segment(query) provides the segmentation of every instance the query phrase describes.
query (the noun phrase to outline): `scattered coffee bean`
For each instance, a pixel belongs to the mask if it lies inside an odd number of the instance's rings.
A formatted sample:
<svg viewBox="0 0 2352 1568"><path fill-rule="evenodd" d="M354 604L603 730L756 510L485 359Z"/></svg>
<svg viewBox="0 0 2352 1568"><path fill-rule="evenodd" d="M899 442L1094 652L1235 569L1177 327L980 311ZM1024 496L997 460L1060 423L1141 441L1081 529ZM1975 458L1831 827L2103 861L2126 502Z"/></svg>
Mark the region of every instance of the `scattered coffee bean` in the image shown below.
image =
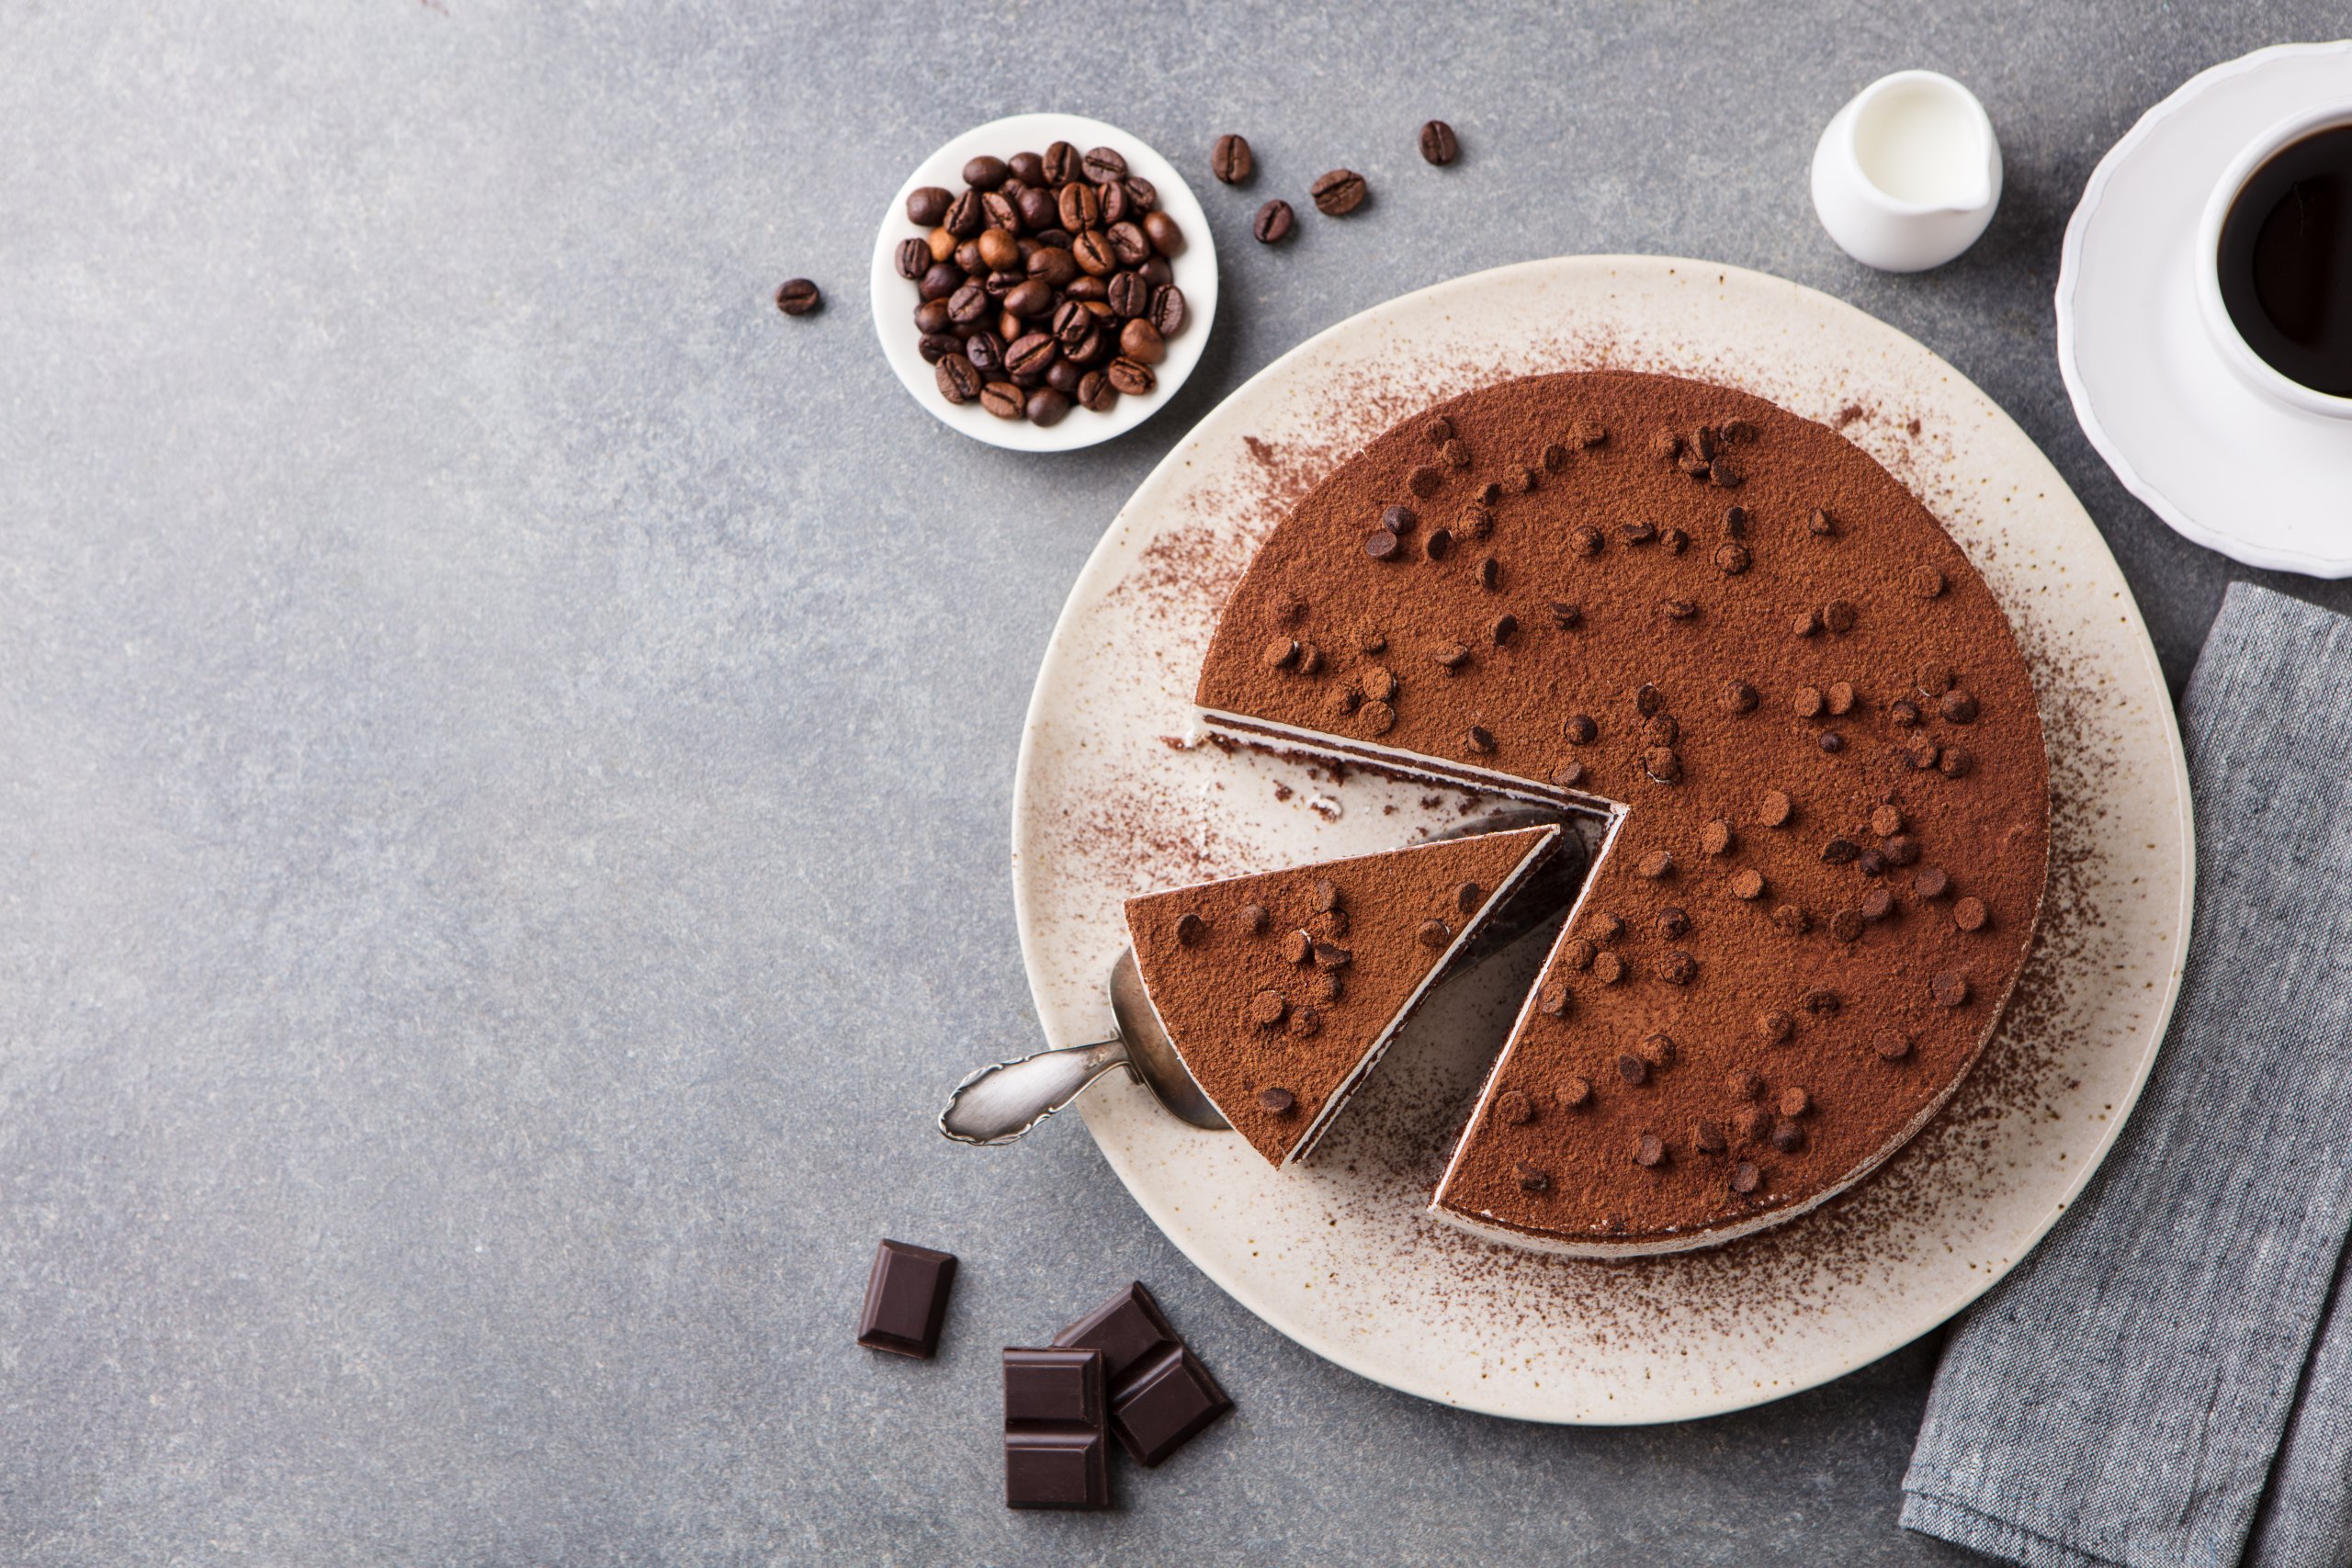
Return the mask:
<svg viewBox="0 0 2352 1568"><path fill-rule="evenodd" d="M1148 211L1143 217L1140 223L1141 231L1149 248L1139 260L1148 260L1152 253L1171 258L1182 255L1188 246L1180 226L1165 212Z"/></svg>
<svg viewBox="0 0 2352 1568"><path fill-rule="evenodd" d="M910 192L905 204L908 220L919 227L929 229L941 224L953 199L952 192L938 186L923 186Z"/></svg>
<svg viewBox="0 0 2352 1568"><path fill-rule="evenodd" d="M1238 134L1226 134L1217 137L1212 147L1211 166L1214 176L1221 183L1231 185L1245 183L1254 175L1254 159L1249 142Z"/></svg>
<svg viewBox="0 0 2352 1568"><path fill-rule="evenodd" d="M1567 630L1575 629L1581 625L1583 618L1581 605L1565 602L1553 602L1548 608L1555 629Z"/></svg>
<svg viewBox="0 0 2352 1568"><path fill-rule="evenodd" d="M1032 390L1025 404L1025 413L1029 422L1041 427L1050 427L1061 422L1072 406L1072 400L1067 392L1049 386Z"/></svg>
<svg viewBox="0 0 2352 1568"><path fill-rule="evenodd" d="M1252 220L1252 236L1262 244L1278 244L1288 239L1294 231L1295 223L1295 216L1289 204L1280 199L1270 199L1260 207Z"/></svg>
<svg viewBox="0 0 2352 1568"><path fill-rule="evenodd" d="M1124 156L1110 147L1098 147L1085 152L1080 166L1083 178L1098 185L1122 180L1127 175L1127 165Z"/></svg>
<svg viewBox="0 0 2352 1568"><path fill-rule="evenodd" d="M1010 380L996 380L986 383L980 390L979 402L984 411L995 417L1012 422L1023 420L1025 416L1026 399L1023 389Z"/></svg>
<svg viewBox="0 0 2352 1568"><path fill-rule="evenodd" d="M1420 155L1429 164L1441 166L1449 164L1455 161L1459 152L1457 137L1452 127L1442 120L1432 119L1422 124L1419 135Z"/></svg>
<svg viewBox="0 0 2352 1568"><path fill-rule="evenodd" d="M822 302L820 291L815 283L806 278L793 278L786 281L777 290L776 302L779 310L787 316L799 317L812 313L820 308Z"/></svg>
<svg viewBox="0 0 2352 1568"><path fill-rule="evenodd" d="M1148 320L1136 319L1128 321L1119 334L1118 352L1127 359L1145 365L1158 365L1166 358L1165 340Z"/></svg>
<svg viewBox="0 0 2352 1568"><path fill-rule="evenodd" d="M1517 616L1507 613L1494 619L1489 627L1489 635L1495 645L1499 647L1509 644L1516 637L1520 625Z"/></svg>
<svg viewBox="0 0 2352 1568"><path fill-rule="evenodd" d="M1147 315L1152 325L1163 339L1174 336L1182 331L1188 319L1188 305L1181 288L1172 284L1162 284L1152 290Z"/></svg>
<svg viewBox="0 0 2352 1568"><path fill-rule="evenodd" d="M1310 191L1317 209L1327 216L1338 217L1351 214L1362 207L1368 193L1368 185L1362 175L1341 167L1327 172L1313 182Z"/></svg>

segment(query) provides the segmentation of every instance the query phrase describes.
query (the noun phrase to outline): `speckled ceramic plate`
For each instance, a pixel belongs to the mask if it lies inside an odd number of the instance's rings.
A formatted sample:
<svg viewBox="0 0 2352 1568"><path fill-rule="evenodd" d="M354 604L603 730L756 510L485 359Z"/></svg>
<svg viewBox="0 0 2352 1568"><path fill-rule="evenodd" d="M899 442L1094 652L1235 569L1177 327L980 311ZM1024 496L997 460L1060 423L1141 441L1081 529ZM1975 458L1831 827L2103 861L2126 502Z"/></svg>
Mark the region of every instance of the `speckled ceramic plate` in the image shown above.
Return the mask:
<svg viewBox="0 0 2352 1568"><path fill-rule="evenodd" d="M2173 1003L2188 940L2193 862L2188 781L2168 694L2132 594L2097 530L2047 459L1988 398L1917 342L1826 296L1753 272L1668 258L1580 257L1505 267L1408 295L1330 329L1273 364L1215 410L1158 467L1111 525L1070 594L1035 687L1016 781L1012 871L1024 955L1040 1018L1057 1044L1104 1033L1102 979L1121 939L1120 900L1146 888L1406 843L1462 810L1465 796L1193 742L1189 694L1217 610L1251 552L1296 496L1384 427L1425 403L1514 374L1600 367L1669 371L1736 386L1839 427L1913 488L1953 533L2006 605L2034 671L2051 753L2054 833L2045 922L2001 1030L1946 1113L1854 1193L1786 1226L1711 1251L1617 1266L1554 1258L1491 1245L1431 1221L1424 1203L1543 942L1451 988L1419 1016L1308 1165L1278 1174L1236 1137L1186 1127L1124 1077L1101 1079L1080 1101L1088 1127L1145 1211L1209 1277L1288 1337L1344 1366L1408 1393L1498 1415L1552 1422L1628 1423L1695 1417L1769 1401L1860 1367L1933 1327L1990 1287L2054 1224L2108 1148L2149 1070Z"/></svg>

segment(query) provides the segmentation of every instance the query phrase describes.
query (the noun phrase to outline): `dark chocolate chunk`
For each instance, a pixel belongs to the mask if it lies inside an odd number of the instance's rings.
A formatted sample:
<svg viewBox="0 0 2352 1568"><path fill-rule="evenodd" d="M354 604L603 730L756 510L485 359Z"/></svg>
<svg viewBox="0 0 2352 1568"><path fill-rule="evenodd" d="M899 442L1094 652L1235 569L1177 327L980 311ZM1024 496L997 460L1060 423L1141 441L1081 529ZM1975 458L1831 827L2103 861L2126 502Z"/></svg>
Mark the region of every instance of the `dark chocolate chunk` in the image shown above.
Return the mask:
<svg viewBox="0 0 2352 1568"><path fill-rule="evenodd" d="M1146 1467L1155 1467L1234 1407L1230 1399L1193 1352L1179 1341L1122 1382L1113 1398L1111 1428L1131 1457Z"/></svg>
<svg viewBox="0 0 2352 1568"><path fill-rule="evenodd" d="M957 1263L955 1255L886 1239L879 1243L872 1266L858 1329L857 1343L865 1348L929 1359L935 1352Z"/></svg>
<svg viewBox="0 0 2352 1568"><path fill-rule="evenodd" d="M1110 1504L1106 1438L1105 1357L1099 1348L1006 1348L1003 1352L1004 1438L1007 1506L1018 1508L1104 1508Z"/></svg>

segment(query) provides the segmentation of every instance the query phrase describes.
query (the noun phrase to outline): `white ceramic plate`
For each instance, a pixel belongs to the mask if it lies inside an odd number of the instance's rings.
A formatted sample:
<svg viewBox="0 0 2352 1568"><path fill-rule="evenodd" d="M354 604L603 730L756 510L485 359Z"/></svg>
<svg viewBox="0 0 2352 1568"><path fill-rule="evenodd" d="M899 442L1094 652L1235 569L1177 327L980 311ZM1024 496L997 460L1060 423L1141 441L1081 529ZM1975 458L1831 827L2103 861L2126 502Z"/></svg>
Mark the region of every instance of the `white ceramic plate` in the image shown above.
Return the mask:
<svg viewBox="0 0 2352 1568"><path fill-rule="evenodd" d="M2199 314L2194 286L2199 224L2208 195L2229 164L2256 136L2301 109L2352 96L2352 41L2269 48L2203 72L2147 112L2097 167L2066 231L2056 298L2060 368L2085 433L2126 486L2172 527L2193 541L2256 567L2337 579L2352 574L2352 423L2278 406L2245 385L2213 347Z"/></svg>
<svg viewBox="0 0 2352 1568"><path fill-rule="evenodd" d="M1578 257L1505 267L1402 297L1295 348L1227 400L1170 452L1115 519L1070 593L1034 690L1016 782L1012 872L1024 957L1042 1022L1057 1044L1102 1037L1122 897L1145 888L1392 846L1452 818L1463 796L1188 741L1193 682L1218 607L1252 550L1296 496L1383 427L1428 401L1513 374L1601 367L1670 370L1739 387L1842 428L1910 485L1949 526L2005 604L2034 670L2051 752L2054 839L2046 921L2001 1030L1944 1116L1855 1193L1791 1224L1713 1251L1618 1266L1549 1258L1492 1245L1430 1221L1422 1207L1543 942L1449 990L1419 1017L1307 1166L1277 1174L1237 1138L1182 1125L1124 1077L1098 1080L1080 1106L1103 1153L1153 1221L1211 1278L1288 1337L1350 1369L1410 1393L1496 1414L1555 1422L1645 1422L1704 1416L1772 1399L1855 1369L1922 1334L1977 1296L2031 1247L2084 1183L2137 1096L2169 1015L2187 940L2193 860L2186 776L2168 694L2132 598L2096 528L2041 453L1985 396L1918 343L1826 296L1755 272L1664 258Z"/></svg>
<svg viewBox="0 0 2352 1568"><path fill-rule="evenodd" d="M1139 138L1099 120L1066 114L1036 113L1009 117L974 128L949 141L919 164L894 197L878 231L870 269L869 291L876 331L887 359L917 403L958 433L1001 447L1028 451L1064 451L1090 446L1132 430L1173 399L1201 357L1214 324L1218 297L1218 267L1214 238L1199 201L1176 169ZM920 299L913 285L897 275L894 254L901 240L925 232L906 217L907 197L925 185L960 191L964 164L981 153L1008 158L1020 151L1043 152L1054 141L1069 141L1082 151L1106 145L1124 154L1131 171L1153 183L1160 208L1177 223L1186 243L1184 253L1170 261L1174 282L1184 293L1189 321L1167 344L1167 357L1155 370L1159 386L1148 397L1122 397L1107 415L1075 407L1059 423L1049 427L997 419L975 402L952 406L939 394L933 367L922 360L912 316Z"/></svg>

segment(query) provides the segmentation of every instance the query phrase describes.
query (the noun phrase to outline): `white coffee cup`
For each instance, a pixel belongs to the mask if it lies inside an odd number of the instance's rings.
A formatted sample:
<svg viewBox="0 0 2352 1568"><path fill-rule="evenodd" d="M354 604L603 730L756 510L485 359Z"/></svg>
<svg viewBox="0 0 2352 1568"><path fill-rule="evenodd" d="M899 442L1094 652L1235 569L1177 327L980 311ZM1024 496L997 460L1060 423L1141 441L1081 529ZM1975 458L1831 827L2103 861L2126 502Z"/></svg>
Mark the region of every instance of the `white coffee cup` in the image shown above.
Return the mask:
<svg viewBox="0 0 2352 1568"><path fill-rule="evenodd" d="M2352 98L2298 113L2271 126L2247 144L2227 166L2209 195L2199 229L2194 261L2199 308L2207 332L2222 358L2245 384L2275 402L2307 412L2340 419L2352 419L2352 399L2308 388L2276 369L2247 344L2232 320L2222 296L2220 276L2220 253L2222 230L2231 210L2248 181L2275 154L2305 136L2352 121Z"/></svg>

